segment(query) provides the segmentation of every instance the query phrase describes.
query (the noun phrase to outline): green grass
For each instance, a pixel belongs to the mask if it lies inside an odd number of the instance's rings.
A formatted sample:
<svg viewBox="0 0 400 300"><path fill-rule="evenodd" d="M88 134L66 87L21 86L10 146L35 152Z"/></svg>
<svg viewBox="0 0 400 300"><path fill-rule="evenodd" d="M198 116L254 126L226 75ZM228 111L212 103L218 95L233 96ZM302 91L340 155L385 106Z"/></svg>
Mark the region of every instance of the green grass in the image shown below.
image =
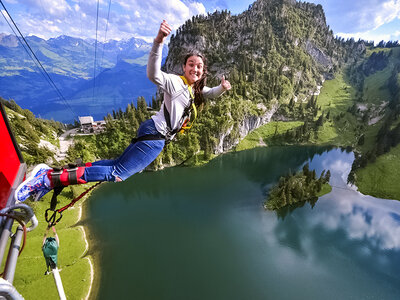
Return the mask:
<svg viewBox="0 0 400 300"><path fill-rule="evenodd" d="M60 246L58 254L58 268L61 269L60 275L62 280L67 299L84 299L88 292L91 281L90 276L90 267L88 259L86 255L86 244L82 229L83 228L77 225L80 208L82 199L63 213L63 217L60 222L56 227L57 232L60 239ZM27 300L46 299L58 299L58 295L52 275L43 275L46 270L46 265L41 248L45 231L47 225L44 216L44 212L49 206L52 192L43 197L40 202L27 202L34 210L39 222L38 228L28 233L26 246L18 260L14 282L14 285L20 294ZM70 188L66 188L59 197L60 203L56 206L59 208L67 204L72 200ZM90 184L87 184L77 187L79 193L88 188Z"/></svg>
<svg viewBox="0 0 400 300"><path fill-rule="evenodd" d="M326 116L330 111L330 119L325 122L319 129L317 139L312 135L308 144L329 145L344 146L351 145L355 145L359 134L356 128L358 124L357 119L350 113L346 110L354 104L355 89L349 84L343 74L338 73L334 79L326 81L323 86L317 102L321 109L317 117L323 112ZM298 121L293 122L271 122L253 131L244 138L238 145L235 150L239 151L261 146L265 143L267 145L282 145L286 144L282 138L274 139L275 131L279 135L283 134L288 130L301 126L304 122ZM338 120L334 117L341 114L345 115Z"/></svg>
<svg viewBox="0 0 400 300"><path fill-rule="evenodd" d="M330 117L318 131L318 138L310 140L315 144L345 146L350 145L354 145L357 139L357 132L356 128L358 124L357 119L350 113L346 111L354 104L355 92L354 88L348 83L346 78L342 73L338 73L334 79L325 81L320 93L317 104L321 107L321 112L327 115L329 111ZM339 120L335 117L339 115L344 115Z"/></svg>
<svg viewBox="0 0 400 300"><path fill-rule="evenodd" d="M293 122L271 122L260 127L254 130L250 133L236 146L235 151L240 151L250 149L261 146L268 145L273 145L274 143L272 140L276 132L277 135L284 134L288 130L295 128L302 125L304 123L299 121Z"/></svg>
<svg viewBox="0 0 400 300"><path fill-rule="evenodd" d="M370 49L372 48L367 48L366 53L366 54L368 58L373 52L377 53L382 51L387 53L390 52L391 49L394 49L392 48L374 48Z"/></svg>
<svg viewBox="0 0 400 300"><path fill-rule="evenodd" d="M144 55L138 58L132 59L125 59L123 60L127 62L128 63L133 64L137 64L143 66L147 65L148 59L148 54L147 54L145 55Z"/></svg>
<svg viewBox="0 0 400 300"><path fill-rule="evenodd" d="M345 77L342 73L337 73L334 79L325 81L318 97L318 105L321 106L323 112L324 111L329 110L331 114L335 115L346 111L348 107L352 106L355 93L354 89L347 81Z"/></svg>
<svg viewBox="0 0 400 300"><path fill-rule="evenodd" d="M377 158L376 162L368 164L366 168L357 170L356 175L356 185L361 193L371 195L375 197L389 199L400 199L400 187L399 183L400 173L400 144L386 154L383 155Z"/></svg>
<svg viewBox="0 0 400 300"><path fill-rule="evenodd" d="M330 118L319 128L317 137L312 135L309 143L320 145L353 146L364 154L373 148L376 142L376 136L384 119L373 125L365 126L361 129L362 122L346 110L354 104L356 90L349 84L345 75L338 73L334 79L325 81L318 99L318 104L321 108L320 114L330 112ZM379 157L375 163L371 163L364 169L356 171L356 183L362 193L382 198L400 199L400 186L397 182L400 174L400 144L387 154ZM387 86L387 82L399 51L400 47L392 50L396 53L391 57L388 67L366 78L364 86L364 97L366 105L372 105L376 107L384 101L388 101L390 96ZM303 122L271 122L253 131L240 142L235 150L239 151L260 146L264 143L268 145L274 144L273 139L277 127L277 134L285 133L289 129L300 126ZM358 138L363 133L365 137L364 145L357 145ZM330 189L326 191L325 185L321 194L329 193ZM275 141L285 145L284 141L280 139ZM343 115L338 119L334 117L338 115Z"/></svg>
<svg viewBox="0 0 400 300"><path fill-rule="evenodd" d="M322 191L319 191L316 195L317 197L321 197L326 194L330 193L332 190L332 186L329 185L329 183L326 183L322 185L321 190Z"/></svg>
<svg viewBox="0 0 400 300"><path fill-rule="evenodd" d="M390 77L393 68L390 64L389 67L387 67L381 71L379 71L365 78L363 95L366 103L372 103L379 106L382 102L386 102L390 101L391 97L390 93L387 87L387 83Z"/></svg>

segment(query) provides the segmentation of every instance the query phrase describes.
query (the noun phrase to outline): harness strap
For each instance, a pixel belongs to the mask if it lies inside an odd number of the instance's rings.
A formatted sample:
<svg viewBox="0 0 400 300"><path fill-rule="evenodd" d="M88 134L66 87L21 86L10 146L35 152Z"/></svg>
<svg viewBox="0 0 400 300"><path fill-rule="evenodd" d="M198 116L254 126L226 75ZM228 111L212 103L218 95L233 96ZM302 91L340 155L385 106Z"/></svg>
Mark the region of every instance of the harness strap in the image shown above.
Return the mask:
<svg viewBox="0 0 400 300"><path fill-rule="evenodd" d="M65 168L54 168L53 170L49 170L47 174L50 180L51 185L53 188L60 187L64 187L73 184L80 184L85 183L87 182L82 179L82 177L84 173L85 167L78 166L75 164L68 164L70 165L63 167Z"/></svg>
<svg viewBox="0 0 400 300"><path fill-rule="evenodd" d="M67 169L68 174L68 178L69 184L78 184L78 179L77 175L78 167L77 167L73 169Z"/></svg>
<svg viewBox="0 0 400 300"><path fill-rule="evenodd" d="M191 99L195 100L193 99L195 98L192 91L192 87L188 84L186 77L182 76L180 76L180 77L188 87L189 92L191 96Z"/></svg>
<svg viewBox="0 0 400 300"><path fill-rule="evenodd" d="M48 177L51 178L51 182L54 188L58 187L62 187L65 185L63 185L61 180L61 176L63 173L63 168L60 168L56 167L52 169L54 170L49 170L48 173Z"/></svg>
<svg viewBox="0 0 400 300"><path fill-rule="evenodd" d="M154 135L146 135L138 137L133 138L131 141L132 144L134 144L141 141L152 140L165 140L166 138L165 136L160 133L158 133Z"/></svg>
<svg viewBox="0 0 400 300"><path fill-rule="evenodd" d="M193 125L194 121L197 117L197 109L195 103L194 105L194 100L195 98L193 93L192 88L188 83L186 78L184 76L180 76L180 78L184 81L185 85L187 85L191 98L189 105L185 108L180 121L180 127L172 129L171 118L170 114L165 104L164 102L164 117L166 121L168 133L167 134L166 140L168 143L172 136L179 132L183 133L186 130L190 129ZM189 126L189 124L191 113L190 114L191 108L193 111L193 120ZM189 116L189 121L188 119Z"/></svg>
<svg viewBox="0 0 400 300"><path fill-rule="evenodd" d="M52 210L54 211L56 207L57 203L57 197L61 192L63 190L64 186L58 186L53 189L53 193L50 206L50 210Z"/></svg>
<svg viewBox="0 0 400 300"><path fill-rule="evenodd" d="M167 135L167 139L169 140L171 136L177 133L178 131L178 129L172 129L171 119L170 114L167 108L164 102L164 117L166 121L167 125L167 131L168 129Z"/></svg>

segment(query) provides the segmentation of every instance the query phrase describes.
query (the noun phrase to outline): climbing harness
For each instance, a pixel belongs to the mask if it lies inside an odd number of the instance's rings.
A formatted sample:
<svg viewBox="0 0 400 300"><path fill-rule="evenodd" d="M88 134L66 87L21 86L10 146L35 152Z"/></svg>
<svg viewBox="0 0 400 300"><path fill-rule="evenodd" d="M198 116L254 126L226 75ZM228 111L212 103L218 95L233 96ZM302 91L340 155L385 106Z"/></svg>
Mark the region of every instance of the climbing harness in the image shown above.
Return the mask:
<svg viewBox="0 0 400 300"><path fill-rule="evenodd" d="M160 133L153 135L145 135L131 139L131 143L134 144L141 141L152 140L165 140L166 138L165 136Z"/></svg>
<svg viewBox="0 0 400 300"><path fill-rule="evenodd" d="M191 128L194 122L197 117L197 111L196 107L194 103L194 97L193 93L192 88L188 83L184 75L179 77L184 81L185 85L187 85L191 98L189 105L185 108L179 124L183 124L177 127L179 128L172 129L171 120L170 114L167 109L164 102L164 115L167 125L167 132L166 137L160 133L153 135L145 135L138 137L133 138L131 141L132 144L142 141L153 140L165 140L165 146L169 143L174 135L178 132L182 134ZM193 120L191 120L192 110L193 112Z"/></svg>
<svg viewBox="0 0 400 300"><path fill-rule="evenodd" d="M52 227L55 234L56 234L54 226L62 219L62 212L72 206L89 192L102 183L103 182L98 182L86 190L77 197L73 199L70 203L59 209L56 209L57 202L57 198L65 186L72 184L87 183L79 178L84 174L81 168L85 167L79 167L75 164L69 164L68 168L55 168L51 171L49 171L49 177L54 185L53 194L50 205L50 208L45 211L45 219L48 224L47 230ZM58 242L54 239L50 237L45 239L42 249L45 258L47 267L51 269L60 299L66 299L66 297L57 265L57 260ZM45 274L49 274L47 270Z"/></svg>
<svg viewBox="0 0 400 300"><path fill-rule="evenodd" d="M51 201L50 208L45 211L45 218L46 222L50 224L50 226L54 226L55 225L61 220L63 215L62 214L65 210L72 206L83 197L92 190L96 187L100 185L102 182L97 182L96 184L92 186L75 198L68 204L61 208L56 210L57 201L57 197L60 193L62 191L63 187L59 187L55 188L54 189L53 195ZM48 215L52 212L51 216ZM57 214L59 214L58 218Z"/></svg>
<svg viewBox="0 0 400 300"><path fill-rule="evenodd" d="M194 105L194 100L195 98L193 94L192 87L188 84L187 80L184 76L180 76L180 77L185 83L188 87L189 92L191 96L191 98L190 105L186 108L184 112L183 117L186 117L180 130L178 131L183 134L185 130L189 130L192 126L194 122L197 117L197 111L195 103ZM193 110L193 120L191 120L191 110Z"/></svg>
<svg viewBox="0 0 400 300"><path fill-rule="evenodd" d="M53 187L53 193L51 201L50 206L45 212L45 219L50 226L54 226L61 220L62 216L62 212L72 206L85 195L96 187L103 182L99 182L89 188L77 197L72 200L69 204L59 209L56 209L57 203L57 197L66 186L73 184L81 184L88 183L81 178L84 172L85 168L91 166L91 163L82 164L82 162L78 162L75 164L67 164L69 165L61 168L53 168L53 170L49 170L48 175L50 180Z"/></svg>
<svg viewBox="0 0 400 300"><path fill-rule="evenodd" d="M188 83L186 77L182 76L179 77L184 81L185 85L187 85L191 98L189 105L185 108L179 124L183 124L174 129L172 127L170 114L167 109L164 102L164 115L167 125L167 129L166 142L167 144L176 133L183 133L191 128L194 122L197 117L197 110L194 101L195 98L193 93L192 88ZM193 112L193 120L191 120L192 110Z"/></svg>
<svg viewBox="0 0 400 300"><path fill-rule="evenodd" d="M48 176L50 180L53 187L55 188L60 187L64 187L73 184L82 184L87 182L80 178L82 177L84 173L85 167L91 166L91 163L85 164L80 163L74 164L70 163L62 168L54 168L48 171Z"/></svg>

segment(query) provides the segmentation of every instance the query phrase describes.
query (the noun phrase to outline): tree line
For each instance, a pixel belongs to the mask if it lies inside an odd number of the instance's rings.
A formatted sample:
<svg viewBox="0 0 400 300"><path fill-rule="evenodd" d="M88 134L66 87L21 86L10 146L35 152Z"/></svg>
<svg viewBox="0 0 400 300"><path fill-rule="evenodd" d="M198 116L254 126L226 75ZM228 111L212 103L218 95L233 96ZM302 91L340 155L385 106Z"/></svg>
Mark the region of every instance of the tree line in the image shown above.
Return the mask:
<svg viewBox="0 0 400 300"><path fill-rule="evenodd" d="M38 118L28 109L23 109L13 100L6 100L0 97L0 102L7 108L12 111L7 114L9 123L17 142L20 146L21 151L25 162L30 165L46 162L52 162L54 159L54 153L46 147L40 146L41 141L47 141L56 146L58 145L58 135L62 133L67 127L62 123L57 121Z"/></svg>
<svg viewBox="0 0 400 300"><path fill-rule="evenodd" d="M313 207L318 199L317 195L320 193L324 185L329 183L330 177L331 175L330 170L323 170L319 177L316 176L316 170L309 170L309 162L303 166L302 171L293 174L289 173L289 174L280 178L278 184L271 189L267 200L264 205L265 208L271 210L278 210L286 206L289 206L300 202L304 202L308 201Z"/></svg>

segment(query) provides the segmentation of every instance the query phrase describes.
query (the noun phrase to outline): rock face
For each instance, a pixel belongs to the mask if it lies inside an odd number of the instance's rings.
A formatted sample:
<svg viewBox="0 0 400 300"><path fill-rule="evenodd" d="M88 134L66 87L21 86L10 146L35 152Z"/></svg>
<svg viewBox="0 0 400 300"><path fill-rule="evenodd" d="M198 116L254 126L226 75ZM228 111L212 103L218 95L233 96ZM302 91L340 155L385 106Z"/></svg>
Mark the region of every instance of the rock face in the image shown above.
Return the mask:
<svg viewBox="0 0 400 300"><path fill-rule="evenodd" d="M238 143L252 131L260 127L261 126L270 122L272 117L277 110L279 105L275 104L271 109L267 110L265 106L260 108L264 110L264 113L260 116L251 115L244 118L243 122L240 123L239 128L239 138L233 140L229 137L233 129L233 126L229 128L226 132L223 132L218 136L219 142L214 152L216 154L220 154L228 151L235 147Z"/></svg>
<svg viewBox="0 0 400 300"><path fill-rule="evenodd" d="M320 49L311 41L308 40L306 43L306 50L309 55L319 64L323 66L324 68L331 69L333 65L332 61L333 60Z"/></svg>
<svg viewBox="0 0 400 300"><path fill-rule="evenodd" d="M252 107L264 104L263 114L255 113L256 109L250 109L238 114L226 115L230 119L227 126L219 126L224 130L214 133L217 142L213 149L216 154L228 151L253 130L269 122L281 103L286 103L292 98L304 101L314 94L325 79L332 78L334 72L343 63L362 55L365 51L365 44L361 41L336 39L327 24L322 6L293 0L256 0L244 13L233 15L227 11L210 13L206 16L196 16L189 20L177 30L176 35L171 37L168 56L164 66L165 72L182 73L182 57L194 49L204 54L208 61L209 78L214 77L211 85L216 85L221 75L226 74L233 87L232 96L230 102L250 100ZM238 104L231 107L243 107Z"/></svg>

